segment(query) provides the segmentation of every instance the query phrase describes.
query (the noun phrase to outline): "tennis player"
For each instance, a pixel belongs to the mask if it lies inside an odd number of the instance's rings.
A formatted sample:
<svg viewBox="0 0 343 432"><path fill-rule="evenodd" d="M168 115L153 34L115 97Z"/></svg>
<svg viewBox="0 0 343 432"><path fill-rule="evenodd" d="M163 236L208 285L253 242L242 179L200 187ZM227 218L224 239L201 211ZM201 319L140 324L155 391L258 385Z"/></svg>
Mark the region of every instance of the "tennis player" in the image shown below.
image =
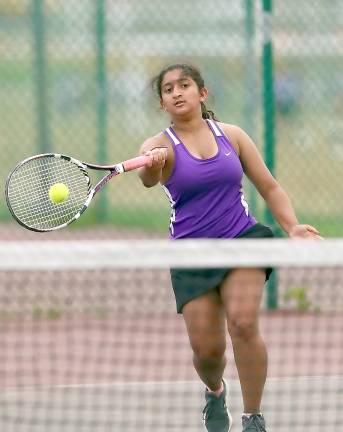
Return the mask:
<svg viewBox="0 0 343 432"><path fill-rule="evenodd" d="M141 154L150 155L150 163L138 172L145 187L161 184L171 204L170 239L201 238L270 238L274 235L270 228L258 223L250 211L242 191L243 172L248 176L266 202L281 228L291 237L320 238L318 231L312 226L299 224L287 194L269 172L252 140L240 127L218 121L213 112L207 109L205 103L208 93L200 72L192 65L174 64L163 69L153 81L161 106L170 115L171 125L162 132L146 140L141 147ZM231 339L240 381L244 406L242 425L244 432L266 432L265 420L261 412L261 401L267 373L267 351L259 331L258 317L261 299L265 283L272 269L250 268L225 268L221 269L171 269L171 278L177 306L177 312L183 314L193 354L194 367L206 387L203 419L208 432L229 432L233 423L226 404L227 385L223 378L226 361L226 328Z"/></svg>

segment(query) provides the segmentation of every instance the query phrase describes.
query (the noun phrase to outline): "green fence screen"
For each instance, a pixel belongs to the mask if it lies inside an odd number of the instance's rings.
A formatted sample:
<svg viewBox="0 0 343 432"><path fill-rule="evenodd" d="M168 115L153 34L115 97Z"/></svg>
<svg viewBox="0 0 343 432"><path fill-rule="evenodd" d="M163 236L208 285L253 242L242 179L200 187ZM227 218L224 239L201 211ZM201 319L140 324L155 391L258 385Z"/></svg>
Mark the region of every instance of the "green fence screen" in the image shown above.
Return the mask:
<svg viewBox="0 0 343 432"><path fill-rule="evenodd" d="M168 119L150 89L149 80L165 65L176 61L191 62L201 69L210 93L209 104L222 121L239 125L251 135L277 178L290 195L301 221L315 225L325 237L340 236L343 232L343 13L341 0L286 1L236 0L172 0L115 0L9 0L0 2L0 178L3 185L9 171L20 160L32 154L50 151L65 153L90 162L109 164L136 155L142 142L168 125ZM168 228L169 204L160 187L148 191L142 187L134 172L108 184L106 192L98 196L77 228L107 225L118 230L164 234ZM246 183L246 194L257 217L262 221L268 218L263 203L251 185ZM2 198L0 209L1 222L10 230L13 224Z"/></svg>

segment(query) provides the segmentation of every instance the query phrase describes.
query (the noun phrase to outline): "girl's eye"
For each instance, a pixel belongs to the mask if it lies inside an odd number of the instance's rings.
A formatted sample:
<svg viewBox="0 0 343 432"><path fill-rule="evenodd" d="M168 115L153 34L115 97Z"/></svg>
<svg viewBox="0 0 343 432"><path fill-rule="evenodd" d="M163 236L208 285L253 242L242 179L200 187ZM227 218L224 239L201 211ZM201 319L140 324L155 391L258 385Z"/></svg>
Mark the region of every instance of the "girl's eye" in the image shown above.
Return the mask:
<svg viewBox="0 0 343 432"><path fill-rule="evenodd" d="M190 85L187 83L186 83L182 84L183 89L184 88L186 88Z"/></svg>

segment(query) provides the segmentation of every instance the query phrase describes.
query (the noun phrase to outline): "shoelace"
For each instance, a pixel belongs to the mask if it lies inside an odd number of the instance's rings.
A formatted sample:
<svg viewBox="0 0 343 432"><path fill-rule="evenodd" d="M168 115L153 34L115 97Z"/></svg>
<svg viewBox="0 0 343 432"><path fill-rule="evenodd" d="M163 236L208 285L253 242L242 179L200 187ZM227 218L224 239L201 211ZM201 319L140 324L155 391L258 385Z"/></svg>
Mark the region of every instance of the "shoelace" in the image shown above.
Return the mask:
<svg viewBox="0 0 343 432"><path fill-rule="evenodd" d="M257 432L266 432L266 430L263 424L262 423L262 417L258 414L253 414L249 417L248 422L245 426L245 430L250 428L253 425L256 431Z"/></svg>

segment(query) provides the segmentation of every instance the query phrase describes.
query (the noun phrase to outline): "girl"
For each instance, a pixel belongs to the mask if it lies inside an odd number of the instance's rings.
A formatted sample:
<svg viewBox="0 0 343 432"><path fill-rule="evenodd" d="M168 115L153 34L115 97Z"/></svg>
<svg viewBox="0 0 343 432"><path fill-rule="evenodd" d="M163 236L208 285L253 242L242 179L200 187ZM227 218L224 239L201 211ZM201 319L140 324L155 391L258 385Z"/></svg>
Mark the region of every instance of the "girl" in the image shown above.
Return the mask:
<svg viewBox="0 0 343 432"><path fill-rule="evenodd" d="M144 186L149 187L161 183L171 203L170 239L191 238L257 238L274 237L270 228L258 223L250 212L242 191L242 177L245 172L266 202L281 228L291 237L320 238L316 229L308 225L300 225L287 195L268 170L253 142L243 130L235 125L218 122L213 112L208 110L205 105L208 91L198 70L191 65L174 64L164 68L153 81L162 107L170 116L172 125L159 134L146 140L139 151L151 157L149 163L138 172ZM229 432L233 423L226 405L227 387L223 377L225 367L226 327L230 335L241 386L244 408L242 423L244 432L265 432L265 421L260 409L261 400L267 372L267 352L259 331L258 314L264 285L272 269L250 268L220 269L171 269L172 284L176 299L177 311L183 314L193 354L193 364L200 378L206 386L203 419L208 432Z"/></svg>

